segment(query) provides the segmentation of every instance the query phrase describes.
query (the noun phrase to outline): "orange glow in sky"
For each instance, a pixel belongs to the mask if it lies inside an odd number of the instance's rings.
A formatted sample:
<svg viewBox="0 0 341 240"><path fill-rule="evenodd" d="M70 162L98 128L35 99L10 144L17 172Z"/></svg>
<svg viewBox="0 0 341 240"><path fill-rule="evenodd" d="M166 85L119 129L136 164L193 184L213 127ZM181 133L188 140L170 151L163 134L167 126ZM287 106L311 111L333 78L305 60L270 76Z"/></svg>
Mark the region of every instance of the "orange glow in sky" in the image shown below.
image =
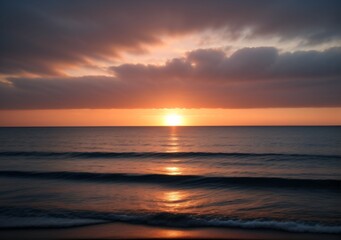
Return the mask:
<svg viewBox="0 0 341 240"><path fill-rule="evenodd" d="M0 126L169 126L216 126L341 125L341 101L339 96L341 56L341 41L334 1L322 1L303 10L292 3L276 3L265 1L255 5L235 3L231 1L203 1L194 5L185 1L170 1L147 2L139 1L106 1L102 5L95 2L85 6L80 2L61 4L39 3L23 5L19 2L1 5L9 24L3 31L4 41L0 42L0 49L6 49L0 58ZM75 14L63 11L70 4ZM46 19L43 24L35 24L37 19ZM18 17L18 8L22 13L22 17ZM287 12L291 13L291 18L287 20ZM29 32L26 28L26 24L32 27ZM272 21L275 12L278 19ZM131 17L119 17L123 14ZM246 17L246 13L254 17Z"/></svg>
<svg viewBox="0 0 341 240"><path fill-rule="evenodd" d="M275 109L269 108L267 109L82 109L60 110L4 110L0 111L0 126L168 126L172 125L195 126L233 126L256 125L341 125L341 108L281 108ZM176 113L178 117L172 115Z"/></svg>

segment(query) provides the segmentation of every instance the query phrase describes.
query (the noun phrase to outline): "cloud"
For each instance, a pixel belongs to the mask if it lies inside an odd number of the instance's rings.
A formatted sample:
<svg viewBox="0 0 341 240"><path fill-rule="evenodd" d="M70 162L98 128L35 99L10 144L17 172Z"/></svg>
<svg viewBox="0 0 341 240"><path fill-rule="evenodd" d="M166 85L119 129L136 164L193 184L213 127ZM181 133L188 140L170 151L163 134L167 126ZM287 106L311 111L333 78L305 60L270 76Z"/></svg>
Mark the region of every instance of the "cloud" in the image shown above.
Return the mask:
<svg viewBox="0 0 341 240"><path fill-rule="evenodd" d="M200 49L188 53L185 57L172 59L161 65L125 64L109 68L113 73L113 77L97 76L45 78L8 78L9 84L0 84L0 109L47 109L82 108L172 108L176 107L193 108L256 108L279 107L341 107L341 99L339 95L341 88L341 48L332 48L322 52L315 51L279 52L277 48L267 47L258 48L244 48L237 51L228 56L221 50L213 49Z"/></svg>
<svg viewBox="0 0 341 240"><path fill-rule="evenodd" d="M203 1L197 0L177 1L167 0L133 0L111 1L102 0L90 1L85 0L79 1L40 1L7 0L0 2L0 17L1 21L0 34L0 74L14 74L31 73L48 76L60 75L63 67L89 63L92 59L106 59L110 57L118 57L124 51L142 52L146 45L161 43L163 35L172 36L202 31L206 29L218 29L225 28L230 37L237 37L245 31L249 32L249 37L265 37L274 36L283 40L292 39L297 39L305 44L318 44L341 39L341 18L339 12L341 2L336 0L304 1L289 0L285 1L250 0L234 1L210 0Z"/></svg>
<svg viewBox="0 0 341 240"><path fill-rule="evenodd" d="M250 81L260 80L264 81L268 80L273 81L277 79L285 79L289 80L296 79L317 79L336 78L341 77L341 48L331 48L321 52L317 51L303 51L279 53L278 49L271 47L259 47L257 48L245 48L237 50L229 58L222 50L212 49L199 49L195 51L189 52L185 58L176 58L169 61L163 66L135 64L125 64L115 67L110 68L116 75L119 79L129 81L138 80L147 81L151 79L161 81L167 81L179 79L190 79L194 82L201 80L205 82L213 82L220 81L221 85L233 82Z"/></svg>

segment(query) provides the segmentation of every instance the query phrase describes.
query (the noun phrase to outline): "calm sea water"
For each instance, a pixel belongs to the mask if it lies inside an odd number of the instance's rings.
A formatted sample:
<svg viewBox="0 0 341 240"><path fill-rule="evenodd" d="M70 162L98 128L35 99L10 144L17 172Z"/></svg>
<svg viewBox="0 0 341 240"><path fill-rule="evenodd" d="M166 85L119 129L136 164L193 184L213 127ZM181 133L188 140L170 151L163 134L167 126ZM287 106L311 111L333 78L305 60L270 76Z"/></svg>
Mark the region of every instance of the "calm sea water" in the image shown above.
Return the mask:
<svg viewBox="0 0 341 240"><path fill-rule="evenodd" d="M0 228L41 227L67 227L112 222L122 222L162 226L189 227L217 227L262 228L296 232L341 233L341 127L110 127L106 128L0 128Z"/></svg>

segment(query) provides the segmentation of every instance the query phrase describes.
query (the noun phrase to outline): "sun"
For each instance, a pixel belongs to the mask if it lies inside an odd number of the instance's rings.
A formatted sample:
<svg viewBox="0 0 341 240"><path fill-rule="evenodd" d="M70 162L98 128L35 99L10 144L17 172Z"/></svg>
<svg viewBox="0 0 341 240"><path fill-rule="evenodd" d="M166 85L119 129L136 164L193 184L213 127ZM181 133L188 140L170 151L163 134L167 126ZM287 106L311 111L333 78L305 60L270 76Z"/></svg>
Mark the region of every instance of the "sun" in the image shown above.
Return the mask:
<svg viewBox="0 0 341 240"><path fill-rule="evenodd" d="M178 126L183 124L183 117L181 115L175 114L169 114L165 116L165 125L168 126Z"/></svg>

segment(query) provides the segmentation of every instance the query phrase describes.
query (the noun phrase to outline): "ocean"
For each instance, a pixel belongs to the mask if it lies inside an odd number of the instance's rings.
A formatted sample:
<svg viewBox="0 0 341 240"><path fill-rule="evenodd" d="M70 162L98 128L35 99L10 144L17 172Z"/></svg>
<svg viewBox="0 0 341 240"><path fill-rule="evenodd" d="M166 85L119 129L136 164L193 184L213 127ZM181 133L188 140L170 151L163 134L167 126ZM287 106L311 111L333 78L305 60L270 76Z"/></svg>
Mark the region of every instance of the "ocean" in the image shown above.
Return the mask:
<svg viewBox="0 0 341 240"><path fill-rule="evenodd" d="M0 228L60 228L117 222L166 227L193 228L213 227L224 228L267 229L291 232L303 232L341 234L341 127L45 127L33 128L0 128Z"/></svg>

